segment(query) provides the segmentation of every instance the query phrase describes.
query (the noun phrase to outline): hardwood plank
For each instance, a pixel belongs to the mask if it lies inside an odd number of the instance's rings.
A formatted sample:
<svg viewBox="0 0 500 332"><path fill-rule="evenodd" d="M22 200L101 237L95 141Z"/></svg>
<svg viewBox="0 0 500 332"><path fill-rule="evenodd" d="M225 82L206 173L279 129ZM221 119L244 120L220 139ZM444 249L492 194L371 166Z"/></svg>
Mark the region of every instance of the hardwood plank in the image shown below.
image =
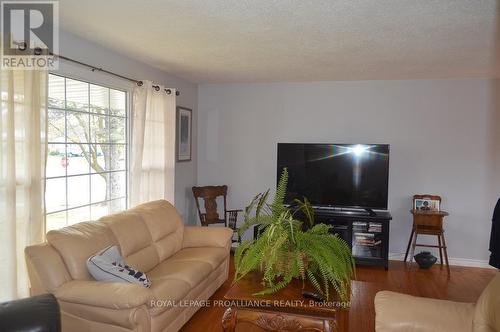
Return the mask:
<svg viewBox="0 0 500 332"><path fill-rule="evenodd" d="M353 332L368 331L374 331L375 311L373 302L376 293L381 290L389 290L419 296L465 302L475 302L485 287L498 271L491 269L487 269L466 267L450 266L451 271L449 276L445 267L438 264L427 270L420 270L415 263L411 265L398 261L390 261L390 267L388 271L378 267L356 267L356 283L354 283L349 318L349 330ZM217 305L201 308L182 329L183 332L199 331L214 332L222 332L221 320L226 307ZM229 280L212 296L211 301L223 300L225 294L229 290L234 273L234 269L232 259L231 264Z"/></svg>

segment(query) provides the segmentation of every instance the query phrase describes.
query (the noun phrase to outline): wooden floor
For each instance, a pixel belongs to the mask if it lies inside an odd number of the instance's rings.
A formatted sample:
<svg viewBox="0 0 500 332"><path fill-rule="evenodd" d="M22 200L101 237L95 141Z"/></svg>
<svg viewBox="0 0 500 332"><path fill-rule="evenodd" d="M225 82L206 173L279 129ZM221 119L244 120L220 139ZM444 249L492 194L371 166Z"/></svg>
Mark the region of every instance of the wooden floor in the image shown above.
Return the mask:
<svg viewBox="0 0 500 332"><path fill-rule="evenodd" d="M445 268L438 265L433 266L430 270L419 270L415 264L409 266L399 261L390 261L390 269L386 272L383 268L371 267L357 267L357 281L354 283L349 318L349 330L353 332L367 332L374 331L374 324L375 314L373 301L376 293L381 290L390 290L420 296L466 302L475 302L484 288L497 272L492 269L487 269L464 267L451 267L451 272L449 278ZM201 308L183 328L182 332L193 331L218 332L222 331L221 320L225 308L214 306ZM231 262L230 278L214 295L210 300L221 300L230 287L234 271L232 261Z"/></svg>

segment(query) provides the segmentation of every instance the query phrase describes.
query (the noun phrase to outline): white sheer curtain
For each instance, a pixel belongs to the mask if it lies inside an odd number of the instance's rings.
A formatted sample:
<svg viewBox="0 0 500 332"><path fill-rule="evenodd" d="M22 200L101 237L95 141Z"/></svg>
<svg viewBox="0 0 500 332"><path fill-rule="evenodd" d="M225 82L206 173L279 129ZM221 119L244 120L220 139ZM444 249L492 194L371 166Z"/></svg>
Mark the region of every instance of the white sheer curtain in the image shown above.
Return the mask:
<svg viewBox="0 0 500 332"><path fill-rule="evenodd" d="M131 145L130 196L130 205L134 206L140 203L158 199L165 199L174 204L175 164L175 131L176 105L175 90L171 89L172 93L169 96L161 85L158 92L150 81L143 81L144 85L135 87L133 94Z"/></svg>
<svg viewBox="0 0 500 332"><path fill-rule="evenodd" d="M29 296L28 280L24 255L24 248L29 245L42 242L44 238L45 219L44 208L44 183L43 179L45 175L47 125L46 121L47 72L42 70L0 70L0 89L1 93L0 144L0 301L22 297Z"/></svg>

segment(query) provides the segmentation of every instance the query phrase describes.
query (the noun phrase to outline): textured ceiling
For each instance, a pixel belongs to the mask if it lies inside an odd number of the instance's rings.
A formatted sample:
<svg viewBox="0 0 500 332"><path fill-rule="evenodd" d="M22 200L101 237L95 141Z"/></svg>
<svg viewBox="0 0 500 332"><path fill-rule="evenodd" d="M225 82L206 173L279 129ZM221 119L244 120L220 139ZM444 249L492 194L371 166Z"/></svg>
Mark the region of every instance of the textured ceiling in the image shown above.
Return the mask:
<svg viewBox="0 0 500 332"><path fill-rule="evenodd" d="M500 77L500 68L496 60L500 57L500 25L497 21L499 2L494 0L281 0L242 0L234 1L212 0L60 0L61 24L63 29L193 82L261 82L284 81L399 79L483 77Z"/></svg>

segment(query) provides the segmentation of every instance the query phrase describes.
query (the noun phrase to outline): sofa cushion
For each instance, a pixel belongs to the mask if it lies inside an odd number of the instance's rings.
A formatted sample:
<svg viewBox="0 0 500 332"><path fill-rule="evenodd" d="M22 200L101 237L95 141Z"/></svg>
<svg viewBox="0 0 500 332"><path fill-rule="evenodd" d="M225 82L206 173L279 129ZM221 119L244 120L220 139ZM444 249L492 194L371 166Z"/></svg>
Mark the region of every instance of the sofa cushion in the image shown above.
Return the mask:
<svg viewBox="0 0 500 332"><path fill-rule="evenodd" d="M167 259L181 249L182 245L184 224L181 217L178 213L174 206L167 201L163 200L158 200L139 205L130 210L139 214L147 226L158 254L160 261Z"/></svg>
<svg viewBox="0 0 500 332"><path fill-rule="evenodd" d="M146 287L150 287L151 283L146 274L133 268L127 264L119 252L117 246L110 246L91 256L87 261L87 266L90 273L97 281L118 282L125 282L137 284Z"/></svg>
<svg viewBox="0 0 500 332"><path fill-rule="evenodd" d="M212 267L209 263L198 261L177 261L168 259L163 262L147 273L152 282L153 286L158 280L167 279L178 279L187 282L192 287L196 286L212 272Z"/></svg>
<svg viewBox="0 0 500 332"><path fill-rule="evenodd" d="M186 248L181 250L169 259L169 261L195 261L209 263L214 271L222 262L227 257L228 253L227 249L223 248L211 247L201 247L199 248Z"/></svg>
<svg viewBox="0 0 500 332"><path fill-rule="evenodd" d="M150 230L153 241L157 241L169 234L174 232L178 229L183 227L183 222L175 207L165 200L158 200L139 205L129 210L140 214L142 218Z"/></svg>
<svg viewBox="0 0 500 332"><path fill-rule="evenodd" d="M106 225L100 222L84 222L56 230L52 230L47 233L47 240L60 254L72 278L76 280L93 280L87 269L86 262L89 257L99 251L111 245L116 244L116 241L112 233Z"/></svg>
<svg viewBox="0 0 500 332"><path fill-rule="evenodd" d="M123 212L103 217L99 220L108 225L120 246L121 252L127 263L142 271L147 271L156 266L159 262L158 252L155 248L150 231L143 220L141 214L132 210L128 210Z"/></svg>
<svg viewBox="0 0 500 332"><path fill-rule="evenodd" d="M167 304L162 301L167 301L178 302L184 299L189 292L192 288L189 283L183 280L179 279L170 279L166 278L164 279L157 279L152 283L151 290L154 294L154 298L161 301L151 306L154 307L162 307L162 309L169 309L169 305L174 303Z"/></svg>
<svg viewBox="0 0 500 332"><path fill-rule="evenodd" d="M100 221L108 224L120 245L121 253L125 257L138 251L148 246L152 243L151 235L140 215L130 210L126 210L126 211L102 217Z"/></svg>
<svg viewBox="0 0 500 332"><path fill-rule="evenodd" d="M147 271L153 268L158 264L174 254L182 248L183 234L184 226L181 217L173 206L168 202L164 200L158 200L138 205L138 206L123 212L101 218L100 220L108 225L111 229L117 240L120 245L121 251L127 263L143 271Z"/></svg>

